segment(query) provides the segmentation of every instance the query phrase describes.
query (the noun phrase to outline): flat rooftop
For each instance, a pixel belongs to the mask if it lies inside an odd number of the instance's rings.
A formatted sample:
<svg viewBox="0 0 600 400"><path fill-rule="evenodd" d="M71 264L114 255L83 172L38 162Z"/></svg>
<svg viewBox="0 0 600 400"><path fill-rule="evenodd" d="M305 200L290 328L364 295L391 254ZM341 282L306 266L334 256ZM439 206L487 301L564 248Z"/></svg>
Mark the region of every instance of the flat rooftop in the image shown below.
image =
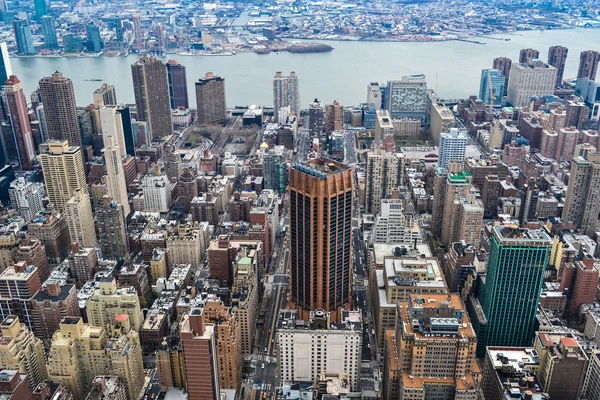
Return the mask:
<svg viewBox="0 0 600 400"><path fill-rule="evenodd" d="M495 237L501 244L510 245L541 246L552 246L552 241L546 231L542 229L532 229L520 228L515 225L502 225L493 227L493 232Z"/></svg>
<svg viewBox="0 0 600 400"><path fill-rule="evenodd" d="M300 172L322 179L335 174L351 170L351 167L336 161L324 158L315 158L302 163L297 163L292 166L292 168Z"/></svg>

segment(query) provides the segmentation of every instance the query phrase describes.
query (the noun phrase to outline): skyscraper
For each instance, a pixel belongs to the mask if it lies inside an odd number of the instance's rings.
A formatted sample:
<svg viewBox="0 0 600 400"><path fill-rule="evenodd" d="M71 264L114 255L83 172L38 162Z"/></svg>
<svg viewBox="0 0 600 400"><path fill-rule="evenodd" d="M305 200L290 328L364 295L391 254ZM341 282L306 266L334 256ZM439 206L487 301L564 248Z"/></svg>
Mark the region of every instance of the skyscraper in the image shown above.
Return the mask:
<svg viewBox="0 0 600 400"><path fill-rule="evenodd" d="M584 234L593 235L596 230L600 208L600 202L596 200L600 197L600 153L595 152L582 156L576 155L571 162L571 169L565 202L562 217L563 220L573 222Z"/></svg>
<svg viewBox="0 0 600 400"><path fill-rule="evenodd" d="M286 193L287 185L287 165L285 161L285 150L280 146L276 146L277 148L266 150L263 156L263 168L264 188L275 190L280 194Z"/></svg>
<svg viewBox="0 0 600 400"><path fill-rule="evenodd" d="M46 125L49 139L64 140L68 141L69 146L82 146L82 141L78 123L75 97L72 80L63 76L59 71L52 73L52 76L42 78L39 82L40 93L44 107Z"/></svg>
<svg viewBox="0 0 600 400"><path fill-rule="evenodd" d="M425 75L412 75L410 76L404 76L402 80L388 81L386 94L387 100L387 107L391 117L394 119L403 119L420 120L423 124L425 121L427 109L426 103L427 93L427 83L425 79Z"/></svg>
<svg viewBox="0 0 600 400"><path fill-rule="evenodd" d="M105 195L96 209L96 216L98 227L100 240L99 240L102 250L104 258L118 260L124 258L129 252L128 240L126 228L125 214L123 205L113 201L109 195Z"/></svg>
<svg viewBox="0 0 600 400"><path fill-rule="evenodd" d="M112 138L112 145L119 147L121 157L124 155L126 147L125 140L125 136L123 130L123 125L121 119L121 115L117 113L117 106L105 106L100 109L100 124L102 128L102 139L105 147L108 145L108 137Z"/></svg>
<svg viewBox="0 0 600 400"><path fill-rule="evenodd" d="M211 72L207 72L204 78L198 80L195 84L197 108L197 120L199 124L219 124L225 122L227 116L225 90L225 83L223 77L216 76Z"/></svg>
<svg viewBox="0 0 600 400"><path fill-rule="evenodd" d="M2 94L8 119L11 126L13 135L16 141L19 160L22 169L29 170L33 169L33 165L36 161L36 155L29 118L27 104L27 100L24 94L20 80L15 75L11 75L6 81L3 86Z"/></svg>
<svg viewBox="0 0 600 400"><path fill-rule="evenodd" d="M467 143L467 138L463 132L461 132L456 128L451 128L449 133L442 133L440 136L440 143L438 161L438 167L443 168L447 168L449 162L454 161L464 162Z"/></svg>
<svg viewBox="0 0 600 400"><path fill-rule="evenodd" d="M13 28L16 42L19 54L26 55L33 55L37 53L34 46L31 28L27 20L25 19L14 19L13 22Z"/></svg>
<svg viewBox="0 0 600 400"><path fill-rule="evenodd" d="M1 42L0 45L0 84L4 84L8 78L12 75L12 69L7 47L5 42Z"/></svg>
<svg viewBox="0 0 600 400"><path fill-rule="evenodd" d="M93 93L94 106L99 107L101 102L103 106L117 105L117 102L115 86L105 83L103 83L100 88L96 89Z"/></svg>
<svg viewBox="0 0 600 400"><path fill-rule="evenodd" d="M66 140L58 141L54 139L40 146L40 163L42 167L47 196L57 209L62 211L66 203L73 196L75 189L86 189L86 179L81 152L79 147L73 146L69 146Z"/></svg>
<svg viewBox="0 0 600 400"><path fill-rule="evenodd" d="M322 103L315 98L314 102L310 104L309 109L309 119L308 123L309 127L309 135L311 138L316 137L323 133L324 123L324 109Z"/></svg>
<svg viewBox="0 0 600 400"><path fill-rule="evenodd" d="M188 110L189 106L186 72L186 67L174 60L168 60L167 65L170 100L171 109L183 108Z"/></svg>
<svg viewBox="0 0 600 400"><path fill-rule="evenodd" d="M525 106L530 104L532 95L541 97L553 95L555 87L558 70L555 68L536 59L525 64L521 64L513 63L511 69L508 90L507 101L513 106Z"/></svg>
<svg viewBox="0 0 600 400"><path fill-rule="evenodd" d="M106 168L106 183L109 196L123 207L123 213L126 218L130 212L126 180L123 166L120 146L115 144L112 136L107 136L105 142L105 146L102 151L105 160Z"/></svg>
<svg viewBox="0 0 600 400"><path fill-rule="evenodd" d="M273 79L273 93L274 115L277 120L280 108L289 106L292 114L296 114L300 112L299 78L297 72L291 71L289 76L284 76L281 71L277 71Z"/></svg>
<svg viewBox="0 0 600 400"><path fill-rule="evenodd" d="M330 313L333 320L341 321L341 310L351 306L352 264L352 242L351 238L353 202L353 170L344 164L326 159L314 159L303 163L299 163L290 168L290 274L291 290L290 299L292 307L298 309L300 319L308 320L311 311L322 309Z"/></svg>
<svg viewBox="0 0 600 400"><path fill-rule="evenodd" d="M381 200L386 198L391 195L392 191L403 184L404 168L404 155L400 153L389 153L382 150L374 150L376 151L367 153L365 193L365 213L378 214L380 211Z"/></svg>
<svg viewBox="0 0 600 400"><path fill-rule="evenodd" d="M501 74L505 77L504 96L508 95L507 94L510 72L512 64L512 59L505 57L498 57L493 60L493 69L499 70Z"/></svg>
<svg viewBox="0 0 600 400"><path fill-rule="evenodd" d="M47 0L34 0L34 4L35 18L38 22L43 17L47 15Z"/></svg>
<svg viewBox="0 0 600 400"><path fill-rule="evenodd" d="M98 53L102 51L103 43L101 39L99 27L93 23L89 23L86 27L87 41L87 48L89 52Z"/></svg>
<svg viewBox="0 0 600 400"><path fill-rule="evenodd" d="M480 84L479 97L487 106L500 107L502 106L502 99L504 92L505 78L501 73L501 71L493 69L483 69L481 75Z"/></svg>
<svg viewBox="0 0 600 400"><path fill-rule="evenodd" d="M11 183L9 191L11 206L19 212L27 222L31 221L37 213L43 209L42 198L42 192L43 188L40 183L27 182L24 177L20 177Z"/></svg>
<svg viewBox="0 0 600 400"><path fill-rule="evenodd" d="M96 247L97 241L94 225L94 217L92 213L90 198L86 188L78 188L74 190L73 195L65 205L65 213L71 239L71 243L76 242L85 247Z"/></svg>
<svg viewBox="0 0 600 400"><path fill-rule="evenodd" d="M332 102L334 103L326 104L325 109L325 113L324 126L325 132L329 134L335 131L342 130L343 126L343 108L342 104L337 101Z"/></svg>
<svg viewBox="0 0 600 400"><path fill-rule="evenodd" d="M578 79L585 78L592 80L595 80L600 59L600 52L592 50L587 50L580 53L580 62L577 77Z"/></svg>
<svg viewBox="0 0 600 400"><path fill-rule="evenodd" d="M530 346L535 333L536 313L546 266L552 245L552 241L545 230L519 228L513 225L492 226L491 248L486 279L480 289L479 300L471 298L473 312L471 318L477 333L478 342L477 351L478 356L484 355L486 346Z"/></svg>
<svg viewBox="0 0 600 400"><path fill-rule="evenodd" d="M157 137L163 137L171 134L173 130L172 125L172 119L169 96L169 88L167 70L164 64L156 58L145 55L136 62L132 64L132 73L137 113L137 120L147 122L150 133L150 139Z"/></svg>
<svg viewBox="0 0 600 400"><path fill-rule="evenodd" d="M556 87L562 86L563 77L568 53L568 48L558 45L549 47L548 58L548 64L554 67L558 70L556 82Z"/></svg>
<svg viewBox="0 0 600 400"><path fill-rule="evenodd" d="M522 49L520 50L519 59L519 64L525 64L529 63L530 60L535 59L539 59L539 51L534 49L528 48L526 49Z"/></svg>
<svg viewBox="0 0 600 400"><path fill-rule="evenodd" d="M41 23L45 46L46 49L55 50L59 48L57 36L55 26L55 21L53 17L46 15L41 18Z"/></svg>

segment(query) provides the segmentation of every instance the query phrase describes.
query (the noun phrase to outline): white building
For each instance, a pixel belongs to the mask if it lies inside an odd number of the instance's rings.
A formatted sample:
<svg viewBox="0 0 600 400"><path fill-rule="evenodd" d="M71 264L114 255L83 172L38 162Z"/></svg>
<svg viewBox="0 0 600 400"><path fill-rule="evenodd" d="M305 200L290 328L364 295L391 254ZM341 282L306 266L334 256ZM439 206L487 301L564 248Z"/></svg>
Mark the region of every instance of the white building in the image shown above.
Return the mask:
<svg viewBox="0 0 600 400"><path fill-rule="evenodd" d="M68 224L71 242L78 242L81 247L96 247L97 243L94 222L94 217L92 213L91 204L88 192L84 189L78 188L74 190L72 198L65 204L65 210L66 220Z"/></svg>
<svg viewBox="0 0 600 400"><path fill-rule="evenodd" d="M509 78L507 96L507 101L513 106L526 106L530 104L532 96L549 96L554 94L558 70L554 67L547 64L539 60L532 59L526 64L513 63L511 67Z"/></svg>
<svg viewBox="0 0 600 400"><path fill-rule="evenodd" d="M43 209L42 199L43 195L43 185L37 183L27 182L24 177L19 177L10 184L9 193L11 205L20 213L27 222L31 221L36 214Z"/></svg>
<svg viewBox="0 0 600 400"><path fill-rule="evenodd" d="M394 137L394 125L387 110L376 110L375 140L381 140L387 137Z"/></svg>
<svg viewBox="0 0 600 400"><path fill-rule="evenodd" d="M581 398L589 400L600 400L600 350L594 350L589 356L589 363L583 387L582 394Z"/></svg>
<svg viewBox="0 0 600 400"><path fill-rule="evenodd" d="M367 86L367 106L369 111L374 111L378 110L382 108L382 101L381 90L378 82L370 82Z"/></svg>
<svg viewBox="0 0 600 400"><path fill-rule="evenodd" d="M450 161L464 161L465 157L467 142L467 138L465 134L461 132L456 128L451 128L449 133L442 133L440 136L440 142L438 162L438 167L447 168Z"/></svg>
<svg viewBox="0 0 600 400"><path fill-rule="evenodd" d="M410 76L405 76L400 80L388 81L387 85L386 98L387 108L392 119L403 119L403 118L425 122L427 110L427 84L424 75L412 75Z"/></svg>
<svg viewBox="0 0 600 400"><path fill-rule="evenodd" d="M126 145L122 120L121 115L118 111L118 106L114 105L105 105L100 110L100 116L102 131L103 145L108 146L107 138L112 136L113 140L112 143L119 146L122 157L125 153ZM112 199L117 199L114 195Z"/></svg>
<svg viewBox="0 0 600 400"><path fill-rule="evenodd" d="M388 153L383 150L376 150L367 154L365 193L365 212L376 214L380 209L381 200L391 195L393 190L403 184L404 168L404 162L405 156L401 153Z"/></svg>
<svg viewBox="0 0 600 400"><path fill-rule="evenodd" d="M296 72L292 71L289 76L284 76L279 70L275 75L273 81L273 96L274 112L276 117L279 117L279 112L280 108L289 106L291 114L298 114L301 110L300 105L299 82L299 77Z"/></svg>
<svg viewBox="0 0 600 400"><path fill-rule="evenodd" d="M373 243L379 243L404 244L404 247L414 249L417 245L422 244L422 234L419 226L416 220L414 220L410 214L405 214L402 205L402 200L398 199L381 199L381 213L376 219L373 229Z"/></svg>
<svg viewBox="0 0 600 400"><path fill-rule="evenodd" d="M106 169L106 184L108 193L112 199L123 206L124 217L127 217L130 212L130 207L128 199L128 194L126 180L122 162L122 152L124 149L114 142L114 136L108 136L104 138L105 147L102 150L105 159Z"/></svg>
<svg viewBox="0 0 600 400"><path fill-rule="evenodd" d="M282 382L303 381L311 381L316 383L317 379L321 373L325 372L348 377L352 391L357 391L359 387L360 373L360 365L362 350L362 324L360 311L342 311L342 323L335 323L330 321L329 314L321 310L316 310L311 313L310 321L297 320L297 311L293 310L283 311L279 321L277 335L280 375Z"/></svg>
<svg viewBox="0 0 600 400"><path fill-rule="evenodd" d="M156 165L153 170L144 176L142 180L142 190L144 201L144 211L168 212L172 204L171 193L171 184L167 176L164 171L160 166Z"/></svg>

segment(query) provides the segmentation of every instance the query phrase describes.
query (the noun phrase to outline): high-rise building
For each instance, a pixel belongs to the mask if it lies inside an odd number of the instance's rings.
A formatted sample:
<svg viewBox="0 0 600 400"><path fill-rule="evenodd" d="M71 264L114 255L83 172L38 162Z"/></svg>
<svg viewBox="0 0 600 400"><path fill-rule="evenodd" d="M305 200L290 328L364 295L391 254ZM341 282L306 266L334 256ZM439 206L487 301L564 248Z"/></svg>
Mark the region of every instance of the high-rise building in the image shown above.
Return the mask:
<svg viewBox="0 0 600 400"><path fill-rule="evenodd" d="M227 116L225 86L225 82L224 77L216 76L211 72L207 72L204 77L198 80L195 84L197 108L197 120L199 124L220 124L226 121Z"/></svg>
<svg viewBox="0 0 600 400"><path fill-rule="evenodd" d="M506 96L507 94L510 72L512 64L512 59L505 57L498 57L493 60L493 69L498 70L505 78L504 92L503 95Z"/></svg>
<svg viewBox="0 0 600 400"><path fill-rule="evenodd" d="M52 76L42 78L39 82L40 93L44 107L46 125L49 139L68 140L69 146L81 146L82 143L77 116L76 104L72 80L65 77L59 72L54 72Z"/></svg>
<svg viewBox="0 0 600 400"><path fill-rule="evenodd" d="M539 51L534 49L528 48L526 49L522 49L520 50L519 59L519 64L528 64L530 60L535 59L539 59Z"/></svg>
<svg viewBox="0 0 600 400"><path fill-rule="evenodd" d="M93 277L93 271L98 267L98 260L97 253L95 248L83 248L77 243L73 243L68 258L69 267L78 287L81 287Z"/></svg>
<svg viewBox="0 0 600 400"><path fill-rule="evenodd" d="M500 70L483 69L481 74L479 94L479 98L488 106L497 107L502 107L502 99L504 92L505 79Z"/></svg>
<svg viewBox="0 0 600 400"><path fill-rule="evenodd" d="M403 184L404 168L404 155L400 153L389 153L382 150L376 150L367 154L366 170L365 199L365 213L377 214L380 209L381 200L389 197L394 189Z"/></svg>
<svg viewBox="0 0 600 400"><path fill-rule="evenodd" d="M580 60L578 72L577 79L586 78L590 80L595 80L600 60L600 52L592 50L587 50L580 53Z"/></svg>
<svg viewBox="0 0 600 400"><path fill-rule="evenodd" d="M220 386L217 362L216 339L216 326L213 324L207 324L203 308L193 308L189 314L185 314L179 324L179 329L181 340L181 347L183 348L185 377L187 382L187 388L189 400L220 400Z"/></svg>
<svg viewBox="0 0 600 400"><path fill-rule="evenodd" d="M596 285L598 281L599 272L595 268L595 259L590 257L586 257L582 260L579 260L572 263L567 263L562 266L560 286L560 292L567 292L567 303L566 310L574 316L579 313L581 305L594 303Z"/></svg>
<svg viewBox="0 0 600 400"><path fill-rule="evenodd" d="M422 124L425 123L427 108L426 102L427 94L427 83L424 75L413 75L409 76L405 76L400 80L388 81L386 94L387 102L387 108L390 114L393 119L401 119L420 120Z"/></svg>
<svg viewBox="0 0 600 400"><path fill-rule="evenodd" d="M48 379L48 375L46 367L44 349L42 341L34 336L24 323L21 322L18 316L14 315L8 315L0 324L1 331L0 344L0 358L3 369L13 369L27 375L31 389Z"/></svg>
<svg viewBox="0 0 600 400"><path fill-rule="evenodd" d="M288 170L285 158L285 149L281 146L276 146L276 148L266 150L263 156L263 166L264 188L275 190L281 194L286 193L288 182L287 176Z"/></svg>
<svg viewBox="0 0 600 400"><path fill-rule="evenodd" d="M562 217L563 220L573 222L585 234L592 235L597 231L598 215L600 212L600 202L594 200L600 196L600 153L589 153L585 156L576 155L571 162L571 169L568 187Z"/></svg>
<svg viewBox="0 0 600 400"><path fill-rule="evenodd" d="M95 107L110 106L116 106L117 102L115 86L105 83L103 83L100 88L96 89L93 93L93 101Z"/></svg>
<svg viewBox="0 0 600 400"><path fill-rule="evenodd" d="M274 115L278 120L279 110L284 107L290 107L290 112L296 114L300 112L299 78L297 72L291 71L289 76L284 76L281 71L277 71L273 79L273 93Z"/></svg>
<svg viewBox="0 0 600 400"><path fill-rule="evenodd" d="M383 399L423 399L436 397L448 399L463 399L476 400L479 396L479 368L476 359L477 338L458 294L433 294L425 296L418 294L410 294L407 301L401 301L397 306L396 329L387 330L385 336L385 353L386 360L383 379Z"/></svg>
<svg viewBox="0 0 600 400"><path fill-rule="evenodd" d="M89 52L98 53L102 51L103 43L100 34L100 30L98 26L93 23L89 23L86 27L87 41L87 49Z"/></svg>
<svg viewBox="0 0 600 400"><path fill-rule="evenodd" d="M440 134L440 143L438 161L438 168L447 168L451 161L464 162L467 143L467 136L456 128L451 128L450 132Z"/></svg>
<svg viewBox="0 0 600 400"><path fill-rule="evenodd" d="M58 40L55 27L55 21L53 17L46 15L41 18L42 33L44 38L44 45L46 49L53 50L57 50L59 47Z"/></svg>
<svg viewBox="0 0 600 400"><path fill-rule="evenodd" d="M600 399L600 350L593 350L589 357L589 365L587 369L586 375L582 392L582 398L592 400L596 400Z"/></svg>
<svg viewBox="0 0 600 400"><path fill-rule="evenodd" d="M6 316L11 315L15 315L31 330L33 330L33 321L30 304L32 298L41 288L41 284L38 269L33 266L28 266L25 261L19 261L10 266L0 273L0 308L2 315Z"/></svg>
<svg viewBox="0 0 600 400"><path fill-rule="evenodd" d="M495 347L491 346L482 350L485 358L483 366L481 386L485 399L503 400L509 398L516 398L538 400L543 400L548 398L541 389L541 385L537 378L536 373L539 369L539 357L535 349L528 347L513 347L501 346Z"/></svg>
<svg viewBox="0 0 600 400"><path fill-rule="evenodd" d="M540 97L553 95L557 77L558 70L554 67L544 63L539 60L535 59L525 64L521 64L513 63L511 69L508 88L507 101L513 106L525 106L529 105L533 96L538 96Z"/></svg>
<svg viewBox="0 0 600 400"><path fill-rule="evenodd" d="M24 94L20 80L15 75L11 75L3 84L2 91L2 95L5 106L5 110L16 142L20 166L26 170L31 170L36 160L36 155L32 133L28 115L27 100Z"/></svg>
<svg viewBox="0 0 600 400"><path fill-rule="evenodd" d="M64 209L71 239L71 242L76 242L85 247L96 247L97 241L94 225L94 217L92 212L89 194L85 188L78 188L73 191L73 196L66 203Z"/></svg>
<svg viewBox="0 0 600 400"><path fill-rule="evenodd" d="M42 169L47 195L51 203L59 210L63 210L67 202L73 195L76 189L87 190L84 167L80 148L76 146L69 146L68 140L51 140L40 147L40 162Z"/></svg>
<svg viewBox="0 0 600 400"><path fill-rule="evenodd" d="M36 51L34 46L32 32L29 23L26 19L14 19L13 22L13 28L18 51L19 54L24 55L35 55Z"/></svg>
<svg viewBox="0 0 600 400"><path fill-rule="evenodd" d="M35 18L38 21L43 17L47 15L47 0L34 0L34 4Z"/></svg>
<svg viewBox="0 0 600 400"><path fill-rule="evenodd" d="M24 219L28 222L30 221L43 209L42 198L43 187L35 183L26 181L24 177L20 177L11 183L9 190L10 201L13 208L20 212Z"/></svg>
<svg viewBox="0 0 600 400"><path fill-rule="evenodd" d="M530 346L534 336L536 321L536 312L544 278L544 274L552 245L552 241L545 230L520 228L513 225L500 225L492 227L491 247L486 278L479 291L479 299L471 298L471 318L478 337L478 355L483 356L487 346Z"/></svg>
<svg viewBox="0 0 600 400"><path fill-rule="evenodd" d="M291 293L290 297L291 305L299 311L299 318L308 319L310 312L320 308L332 314L332 319L339 321L341 317L340 311L351 306L352 264L352 242L351 238L353 201L353 169L341 163L325 159L315 159L302 163L290 167L290 248L291 260L290 271Z"/></svg>
<svg viewBox="0 0 600 400"><path fill-rule="evenodd" d="M261 262L260 251L262 242L257 241L255 245L249 244L240 246L233 262L233 273L234 277L232 287L232 306L231 311L235 317L240 329L241 352L246 355L252 354L256 327L255 321L257 317L258 304L258 294L259 290L257 278Z"/></svg>
<svg viewBox="0 0 600 400"><path fill-rule="evenodd" d="M106 184L109 196L122 206L125 218L129 215L130 211L126 180L122 161L121 146L114 144L114 136L107 136L105 139L105 146L102 152L105 158L106 170ZM103 125L103 132L104 130L104 123Z"/></svg>
<svg viewBox="0 0 600 400"><path fill-rule="evenodd" d="M549 47L548 58L548 64L556 68L557 69L556 88L562 86L563 77L568 53L568 48L558 45Z"/></svg>
<svg viewBox="0 0 600 400"><path fill-rule="evenodd" d="M177 188L178 192L177 202L178 206L185 210L186 212L190 212L191 208L191 202L194 197L198 196L198 186L196 180L196 176L195 171L187 167L183 169L183 173L179 176Z"/></svg>
<svg viewBox="0 0 600 400"><path fill-rule="evenodd" d="M157 137L163 137L171 134L173 130L172 123L172 117L170 105L168 77L166 66L159 59L146 55L131 65L138 121L143 121L147 122L150 133L150 139Z"/></svg>
<svg viewBox="0 0 600 400"><path fill-rule="evenodd" d="M79 303L77 297L77 291L74 284L67 284L64 279L56 279L52 277L45 282L43 290L38 291L32 299L30 304L32 309L33 331L35 336L43 340L51 340L53 335L60 327L60 321L66 316L79 317L80 315Z"/></svg>
<svg viewBox="0 0 600 400"><path fill-rule="evenodd" d="M343 126L343 108L342 104L337 101L332 102L334 103L326 104L325 107L325 113L324 126L325 132L329 134L335 131L342 130Z"/></svg>
<svg viewBox="0 0 600 400"><path fill-rule="evenodd" d="M314 102L309 105L309 118L308 122L309 130L309 135L311 138L316 137L323 133L324 125L324 109L322 103L315 99Z"/></svg>
<svg viewBox="0 0 600 400"><path fill-rule="evenodd" d="M414 249L417 245L422 244L422 233L415 219L409 214L404 212L403 203L406 200L400 199L388 199L384 198L380 200L381 206L381 211L375 220L372 230L373 232L372 237L373 243L384 243L397 244L400 246Z"/></svg>
<svg viewBox="0 0 600 400"><path fill-rule="evenodd" d="M131 328L138 332L143 322L143 317L140 306L138 295L134 287L117 287L115 278L111 277L107 277L102 279L92 295L88 300L86 304L86 313L89 324L93 326L104 327L116 319L119 314L127 314L129 317L129 321Z"/></svg>
<svg viewBox="0 0 600 400"><path fill-rule="evenodd" d="M174 60L169 60L166 65L167 67L169 87L170 101L171 109L183 108L188 110L189 106L186 72L186 67Z"/></svg>
<svg viewBox="0 0 600 400"><path fill-rule="evenodd" d="M362 319L359 311L342 311L339 323L332 322L330 314L322 310L318 309L311 312L309 321L300 321L297 310L282 311L278 319L277 334L279 372L282 380L287 382L298 381L306 381L316 383L320 376L325 373L339 376L347 380L348 390L358 391L360 376L360 362L362 354Z"/></svg>
<svg viewBox="0 0 600 400"><path fill-rule="evenodd" d="M155 168L148 172L142 179L142 191L144 198L144 209L147 211L151 211L168 212L172 204L171 187L170 181L166 175L163 168L156 164Z"/></svg>
<svg viewBox="0 0 600 400"><path fill-rule="evenodd" d="M480 242L481 232L483 224L484 210L482 201L478 199L475 192L472 190L467 193L466 198L459 199L458 215L455 219L453 215L453 221L454 225L451 229L452 235L449 240L452 242L464 241L466 243L472 244L475 248L479 248Z"/></svg>
<svg viewBox="0 0 600 400"><path fill-rule="evenodd" d="M7 47L6 42L1 42L0 45L0 84L4 84L9 77L13 74L10 60Z"/></svg>
<svg viewBox="0 0 600 400"><path fill-rule="evenodd" d="M44 245L50 263L55 264L59 264L69 255L70 238L68 225L63 214L55 210L50 212L40 212L35 217L28 225L28 232L31 236L40 240Z"/></svg>
<svg viewBox="0 0 600 400"><path fill-rule="evenodd" d="M37 268L39 279L40 277L40 282L45 282L50 275L51 270L48 261L44 247L39 239L28 236L19 242L17 249L14 255L15 262L24 261L27 266L33 266Z"/></svg>
<svg viewBox="0 0 600 400"><path fill-rule="evenodd" d="M100 204L96 209L96 216L100 240L99 240L102 250L104 258L111 259L123 259L129 252L129 244L127 236L124 205L112 200L109 195L105 195L102 199Z"/></svg>
<svg viewBox="0 0 600 400"><path fill-rule="evenodd" d="M206 250L203 230L197 222L192 224L182 224L172 229L166 240L166 247L169 253L169 261L171 265L182 264L190 264L193 269L199 268L204 257L204 251Z"/></svg>

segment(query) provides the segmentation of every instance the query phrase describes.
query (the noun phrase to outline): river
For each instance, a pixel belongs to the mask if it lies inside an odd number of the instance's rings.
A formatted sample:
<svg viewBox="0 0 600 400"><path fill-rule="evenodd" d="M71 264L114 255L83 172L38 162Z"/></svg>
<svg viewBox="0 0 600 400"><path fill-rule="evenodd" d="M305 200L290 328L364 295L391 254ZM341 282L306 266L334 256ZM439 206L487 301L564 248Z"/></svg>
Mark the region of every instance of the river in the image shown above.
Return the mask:
<svg viewBox="0 0 600 400"><path fill-rule="evenodd" d="M324 42L334 47L333 52L308 54L274 53L266 55L243 53L232 56L170 56L186 66L190 104L195 107L194 81L209 71L225 77L227 106L255 104L272 105L272 78L276 71L296 71L300 78L301 105L304 109L315 97L326 102L337 100L348 106L366 101L366 85L371 81L383 82L412 74L425 74L430 88L436 88L441 98L461 98L478 92L481 69L491 68L494 57L507 56L516 61L521 48L531 47L540 50L540 58L546 60L549 46L559 44L570 48L564 78L576 76L581 50L600 49L600 30L582 29L569 30L531 31L497 35L501 38L510 38L510 41L479 38L485 45L457 41L420 43L410 42L370 42L334 41ZM32 93L39 79L57 70L73 80L78 106L92 103L92 92L102 84L85 80L94 77L115 85L119 102L134 103L130 65L136 60L136 56L123 57L73 58L58 57L12 58L13 73L19 76L27 93Z"/></svg>

